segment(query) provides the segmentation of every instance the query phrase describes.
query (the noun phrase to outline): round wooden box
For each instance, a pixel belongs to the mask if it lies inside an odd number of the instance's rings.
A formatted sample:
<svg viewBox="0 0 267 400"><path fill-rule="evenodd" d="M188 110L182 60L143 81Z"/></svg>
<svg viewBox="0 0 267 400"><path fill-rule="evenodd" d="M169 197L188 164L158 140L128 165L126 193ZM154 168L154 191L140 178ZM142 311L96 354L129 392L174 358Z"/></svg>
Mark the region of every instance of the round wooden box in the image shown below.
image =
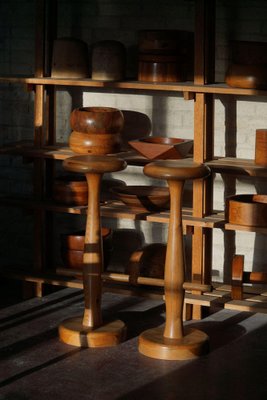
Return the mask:
<svg viewBox="0 0 267 400"><path fill-rule="evenodd" d="M138 71L138 81L155 82L177 82L182 81L181 70L179 65L177 56L167 55L153 55L143 54L139 56Z"/></svg>
<svg viewBox="0 0 267 400"><path fill-rule="evenodd" d="M267 195L253 194L242 194L229 197L226 203L226 218L229 222L233 224L249 226L258 227L267 227Z"/></svg>

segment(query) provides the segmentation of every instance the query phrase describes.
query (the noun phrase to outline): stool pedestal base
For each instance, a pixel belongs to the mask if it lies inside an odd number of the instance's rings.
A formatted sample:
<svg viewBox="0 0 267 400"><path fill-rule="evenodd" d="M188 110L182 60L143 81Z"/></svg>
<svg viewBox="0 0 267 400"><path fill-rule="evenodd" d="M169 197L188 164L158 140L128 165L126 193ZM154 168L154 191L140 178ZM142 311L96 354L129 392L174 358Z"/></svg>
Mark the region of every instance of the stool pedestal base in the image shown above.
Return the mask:
<svg viewBox="0 0 267 400"><path fill-rule="evenodd" d="M65 320L61 323L59 327L59 336L61 341L68 344L79 347L103 347L114 346L125 340L126 336L126 328L125 324L121 320L117 320L104 323L104 324L97 328L91 328L87 327L82 324L83 317L76 317Z"/></svg>
<svg viewBox="0 0 267 400"><path fill-rule="evenodd" d="M207 353L209 349L209 338L203 331L185 327L185 331L184 336L180 339L170 339L163 336L164 330L164 326L144 331L139 337L139 349L140 353L152 358L167 360L184 360L196 358Z"/></svg>

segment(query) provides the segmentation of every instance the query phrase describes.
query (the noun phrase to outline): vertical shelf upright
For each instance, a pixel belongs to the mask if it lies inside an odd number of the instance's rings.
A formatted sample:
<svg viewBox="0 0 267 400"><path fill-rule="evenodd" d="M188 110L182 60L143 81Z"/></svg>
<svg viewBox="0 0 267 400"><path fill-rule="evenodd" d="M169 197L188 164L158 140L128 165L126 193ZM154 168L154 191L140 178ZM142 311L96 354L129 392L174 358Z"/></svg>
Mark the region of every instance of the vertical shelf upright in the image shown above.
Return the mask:
<svg viewBox="0 0 267 400"><path fill-rule="evenodd" d="M212 0L196 0L195 21L195 60L194 83L203 85L213 83L215 78L215 14L216 2ZM214 99L213 94L201 93L195 93L194 108L194 161L202 163L213 159L213 149L214 135L213 131L214 109ZM192 241L192 282L210 283L211 279L212 257L212 230L210 229L195 226ZM201 218L212 212L213 201L212 188L212 177L203 182L199 181L193 182L193 216ZM197 319L201 318L201 306L195 306L193 312L193 317Z"/></svg>

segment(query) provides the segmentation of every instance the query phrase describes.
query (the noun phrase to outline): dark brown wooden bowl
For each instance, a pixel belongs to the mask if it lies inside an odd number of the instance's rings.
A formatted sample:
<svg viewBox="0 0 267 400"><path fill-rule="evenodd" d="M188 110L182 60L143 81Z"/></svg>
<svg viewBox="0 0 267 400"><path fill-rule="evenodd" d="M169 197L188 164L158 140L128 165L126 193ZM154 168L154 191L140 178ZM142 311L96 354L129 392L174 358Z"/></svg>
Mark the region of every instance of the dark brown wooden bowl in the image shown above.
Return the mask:
<svg viewBox="0 0 267 400"><path fill-rule="evenodd" d="M167 244L159 243L151 243L153 244L148 244L141 248L133 252L131 256L128 264L126 268L126 273L130 275L132 280L136 279L140 276L162 279L164 278L165 263L166 253Z"/></svg>
<svg viewBox="0 0 267 400"><path fill-rule="evenodd" d="M83 251L84 249L85 232L84 231L80 231L78 232L67 234L62 234L61 237L61 245L63 248L67 248L71 250L76 250ZM111 228L103 227L101 229L102 239L106 241L111 239L112 233L112 232Z"/></svg>
<svg viewBox="0 0 267 400"><path fill-rule="evenodd" d="M242 194L229 197L226 202L226 218L230 223L235 224L248 226L261 227L267 227L267 195L253 194Z"/></svg>
<svg viewBox="0 0 267 400"><path fill-rule="evenodd" d="M113 188L111 190L117 198L125 204L132 209L137 209L145 211L157 211L169 209L169 203L170 199L169 190L167 187L149 186L140 186L131 185L123 187Z"/></svg>
<svg viewBox="0 0 267 400"><path fill-rule="evenodd" d="M151 159L178 159L185 158L192 149L193 145L193 140L187 139L178 138L162 137L147 137L136 140L128 141L129 145L146 158Z"/></svg>
<svg viewBox="0 0 267 400"><path fill-rule="evenodd" d="M85 177L77 175L73 176L71 175L67 175L56 178L53 184L53 189L52 196L55 201L62 204L72 206L84 206L88 204L88 185Z"/></svg>
<svg viewBox="0 0 267 400"><path fill-rule="evenodd" d="M107 107L82 107L73 110L70 117L70 124L73 131L85 133L98 134L115 134L120 133L122 129L124 124L124 120L123 113L119 110L115 108Z"/></svg>
<svg viewBox="0 0 267 400"><path fill-rule="evenodd" d="M267 88L267 65L253 65L231 64L226 72L225 81L228 85L232 87L254 89L263 89Z"/></svg>

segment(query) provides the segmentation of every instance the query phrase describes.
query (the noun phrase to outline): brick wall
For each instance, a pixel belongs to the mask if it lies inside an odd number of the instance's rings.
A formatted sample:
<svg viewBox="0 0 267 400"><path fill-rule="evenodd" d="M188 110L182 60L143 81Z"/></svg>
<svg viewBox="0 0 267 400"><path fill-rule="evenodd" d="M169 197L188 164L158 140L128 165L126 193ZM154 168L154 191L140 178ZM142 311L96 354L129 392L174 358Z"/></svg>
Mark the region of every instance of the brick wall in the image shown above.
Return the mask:
<svg viewBox="0 0 267 400"><path fill-rule="evenodd" d="M190 0L105 0L83 1L59 0L58 37L72 36L86 41L89 46L96 41L104 39L115 39L123 42L127 49L127 71L130 76L136 72L136 58L137 30L144 29L176 28L190 30L194 30L194 1ZM193 139L193 101L184 101L181 96L106 94L84 91L82 95L75 90L58 92L57 134L60 141L66 141L70 133L69 114L74 107L84 105L106 105L141 112L148 115L152 123L152 134L157 135L178 136ZM231 155L246 158L253 158L255 149L255 129L267 127L267 107L266 98L217 96L215 106L215 155ZM3 0L0 5L0 74L32 74L34 69L34 32L35 28L34 1ZM267 4L265 0L217 0L216 58L216 79L222 82L229 62L228 39L267 41L266 19L267 15ZM32 133L33 96L18 85L0 84L0 113L1 145L11 141L30 138ZM229 259L234 252L244 254L247 269L253 262L258 269L262 263L266 238L262 235L236 232L236 242L233 233L225 233L214 229L214 273L218 279L229 278L229 268L224 268L224 264L229 264ZM0 189L7 191L30 191L29 185L31 170L29 165L25 165L16 159L4 157L0 159ZM258 191L263 193L267 190L263 181L256 182L248 179L234 179L227 176L216 175L215 181L214 208L223 209L225 196L235 193L252 193ZM140 167L123 174L123 178L130 182L145 182ZM151 240L158 237L166 237L157 227L146 226L142 228L145 233L145 240ZM7 222L6 215L2 215L3 227ZM134 228L131 223L126 223L126 227ZM22 222L19 229L24 229ZM16 212L13 221L17 219Z"/></svg>

